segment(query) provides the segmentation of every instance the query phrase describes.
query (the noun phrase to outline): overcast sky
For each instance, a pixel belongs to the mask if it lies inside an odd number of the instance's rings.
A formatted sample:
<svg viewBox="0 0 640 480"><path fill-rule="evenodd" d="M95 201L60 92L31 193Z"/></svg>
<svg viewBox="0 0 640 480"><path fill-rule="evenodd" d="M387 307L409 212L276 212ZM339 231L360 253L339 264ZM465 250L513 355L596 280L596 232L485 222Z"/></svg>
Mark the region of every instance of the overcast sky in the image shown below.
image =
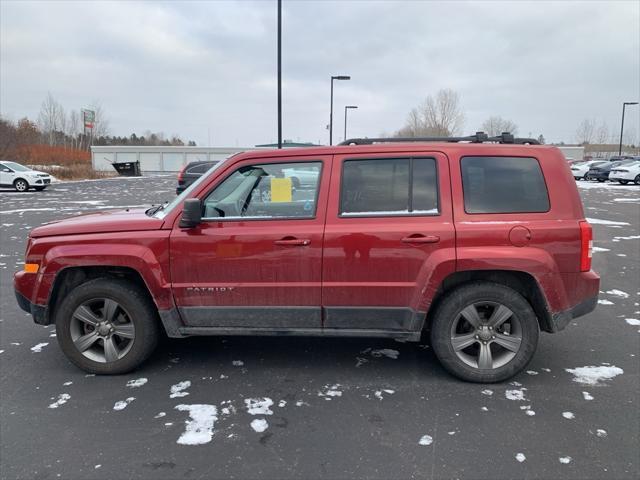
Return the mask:
<svg viewBox="0 0 640 480"><path fill-rule="evenodd" d="M577 124L586 117L605 121L613 134L619 132L622 102L640 100L640 1L561 2L309 1L283 0L283 130L285 139L328 143L329 75L351 75L352 81L335 83L334 139L342 139L344 104L358 104L359 110L349 112L349 136L374 136L401 128L409 110L438 89L451 88L459 92L466 119L464 133L472 133L492 114L516 121L521 135L544 135L548 141L573 141ZM74 2L0 1L1 32L0 113L14 121L24 116L36 119L43 99L49 90L68 110L83 108L97 99L107 111L112 134L125 135L151 130L195 140L200 145L229 146L276 142L276 1L237 2ZM636 106L627 109L627 124L635 139L639 139L640 109Z"/></svg>

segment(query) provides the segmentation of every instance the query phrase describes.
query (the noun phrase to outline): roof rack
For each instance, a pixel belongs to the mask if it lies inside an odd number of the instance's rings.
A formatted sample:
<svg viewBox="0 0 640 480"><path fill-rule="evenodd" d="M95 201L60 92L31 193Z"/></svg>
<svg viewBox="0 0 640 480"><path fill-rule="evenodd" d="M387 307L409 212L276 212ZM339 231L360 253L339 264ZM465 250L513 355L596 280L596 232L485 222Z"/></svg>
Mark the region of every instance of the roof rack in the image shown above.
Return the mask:
<svg viewBox="0 0 640 480"><path fill-rule="evenodd" d="M485 132L477 132L473 135L460 137L401 137L379 138L360 138L348 139L338 145L370 145L376 143L392 143L415 142L445 142L456 143L460 142L477 143L486 143L514 144L525 145L523 144L537 145L541 144L538 140L529 138L517 138L508 132L503 132L500 136L490 137Z"/></svg>

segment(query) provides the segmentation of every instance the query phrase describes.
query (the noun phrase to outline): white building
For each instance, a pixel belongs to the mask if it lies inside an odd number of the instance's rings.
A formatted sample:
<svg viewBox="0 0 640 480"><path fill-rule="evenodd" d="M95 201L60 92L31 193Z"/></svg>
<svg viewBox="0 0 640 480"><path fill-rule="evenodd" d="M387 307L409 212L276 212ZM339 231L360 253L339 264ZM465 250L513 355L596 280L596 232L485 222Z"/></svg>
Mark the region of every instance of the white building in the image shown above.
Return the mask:
<svg viewBox="0 0 640 480"><path fill-rule="evenodd" d="M115 171L111 163L133 162L140 161L141 172L177 172L187 163L195 161L216 161L223 160L238 152L257 149L254 147L201 147L179 146L133 146L91 146L92 163L94 170L109 171Z"/></svg>
<svg viewBox="0 0 640 480"><path fill-rule="evenodd" d="M565 146L557 145L557 148L562 151L567 161L578 161L583 159L585 154L585 146Z"/></svg>

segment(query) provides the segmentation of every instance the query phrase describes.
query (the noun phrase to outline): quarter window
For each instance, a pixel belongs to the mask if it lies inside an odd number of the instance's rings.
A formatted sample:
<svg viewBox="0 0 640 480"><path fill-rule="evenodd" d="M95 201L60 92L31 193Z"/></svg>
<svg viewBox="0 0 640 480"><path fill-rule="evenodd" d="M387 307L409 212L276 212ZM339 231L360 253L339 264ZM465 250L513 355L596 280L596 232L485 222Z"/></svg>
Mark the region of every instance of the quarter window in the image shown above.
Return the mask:
<svg viewBox="0 0 640 480"><path fill-rule="evenodd" d="M546 184L539 163L535 158L525 157L462 157L461 164L465 211L469 213L526 213L547 212L550 206Z"/></svg>
<svg viewBox="0 0 640 480"><path fill-rule="evenodd" d="M229 176L210 193L203 202L203 218L244 219L311 218L315 216L322 162L264 164L241 167Z"/></svg>
<svg viewBox="0 0 640 480"><path fill-rule="evenodd" d="M439 213L436 164L434 158L397 158L388 159L346 160L343 165L340 215L345 216L383 216L406 215L434 215Z"/></svg>

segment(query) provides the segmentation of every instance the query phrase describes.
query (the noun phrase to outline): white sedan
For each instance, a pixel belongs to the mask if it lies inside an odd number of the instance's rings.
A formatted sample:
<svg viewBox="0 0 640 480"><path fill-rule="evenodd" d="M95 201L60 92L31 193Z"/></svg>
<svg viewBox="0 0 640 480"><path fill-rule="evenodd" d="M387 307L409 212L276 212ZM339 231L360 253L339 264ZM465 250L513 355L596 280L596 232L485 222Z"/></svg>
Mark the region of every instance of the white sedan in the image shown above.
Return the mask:
<svg viewBox="0 0 640 480"><path fill-rule="evenodd" d="M576 180L586 179L586 175L590 168L597 165L606 163L606 161L600 160L591 160L591 161L575 163L570 166L573 175Z"/></svg>
<svg viewBox="0 0 640 480"><path fill-rule="evenodd" d="M609 177L609 181L617 181L621 184L626 184L633 181L636 185L640 185L640 161L635 162L630 164L622 165L618 166L611 170Z"/></svg>
<svg viewBox="0 0 640 480"><path fill-rule="evenodd" d="M4 160L0 162L0 187L12 187L19 192L24 192L31 188L38 190L44 190L51 182L51 177L48 173L37 171L17 163Z"/></svg>

